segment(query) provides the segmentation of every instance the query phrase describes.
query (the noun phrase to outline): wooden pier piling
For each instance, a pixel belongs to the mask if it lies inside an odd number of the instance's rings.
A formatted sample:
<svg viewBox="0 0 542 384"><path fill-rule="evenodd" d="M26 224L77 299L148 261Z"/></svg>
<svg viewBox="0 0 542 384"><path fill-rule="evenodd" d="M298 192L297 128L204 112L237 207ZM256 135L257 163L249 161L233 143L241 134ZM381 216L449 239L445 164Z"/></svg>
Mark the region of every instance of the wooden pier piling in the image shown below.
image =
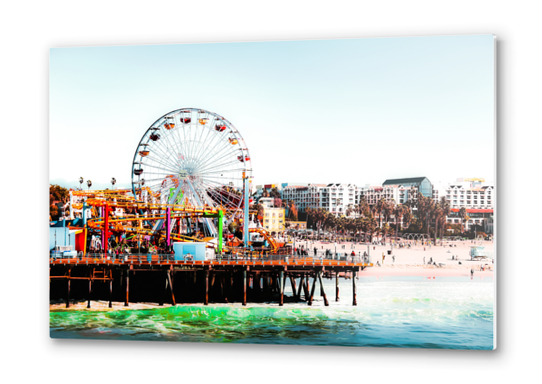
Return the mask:
<svg viewBox="0 0 542 384"><path fill-rule="evenodd" d="M92 267L89 271L89 279L88 294L88 298L87 309L90 309L91 307L91 303L92 285Z"/></svg>
<svg viewBox="0 0 542 384"><path fill-rule="evenodd" d="M70 298L71 280L71 268L69 268L68 271L67 292L67 297L66 304L66 308L69 308Z"/></svg>
<svg viewBox="0 0 542 384"><path fill-rule="evenodd" d="M311 290L309 299L308 304L312 306L313 299L315 291L316 285L316 280L317 278L315 274L312 285L312 290ZM310 278L307 278L307 284L309 279Z"/></svg>
<svg viewBox="0 0 542 384"><path fill-rule="evenodd" d="M336 280L336 300L334 301L339 302L339 273L337 273L335 274Z"/></svg>
<svg viewBox="0 0 542 384"><path fill-rule="evenodd" d="M304 277L303 273L300 277L299 287L297 293L297 300L300 301L301 297L301 292L304 288L305 287L304 282Z"/></svg>
<svg viewBox="0 0 542 384"><path fill-rule="evenodd" d="M126 269L126 280L125 278L126 290L125 301L124 306L127 307L129 306L129 283L130 271L132 268L132 266L130 266L130 269Z"/></svg>
<svg viewBox="0 0 542 384"><path fill-rule="evenodd" d="M318 278L320 283L321 293L324 299L324 304L325 306L329 306L329 301L328 303L327 297L325 293L324 286L323 287L322 273L320 270L318 273Z"/></svg>
<svg viewBox="0 0 542 384"><path fill-rule="evenodd" d="M108 307L111 308L112 308L112 304L113 286L113 279L110 279L109 282L109 303Z"/></svg>
<svg viewBox="0 0 542 384"><path fill-rule="evenodd" d="M204 305L208 305L209 303L209 268L205 269L205 298Z"/></svg>
<svg viewBox="0 0 542 384"><path fill-rule="evenodd" d="M174 292L173 282L173 278L171 274L172 273L171 270L168 270L167 273L167 279L169 287L171 292L172 304L173 305L175 306L176 304Z"/></svg>
<svg viewBox="0 0 542 384"><path fill-rule="evenodd" d="M280 274L280 279L279 283L280 287L280 297L279 306L283 306L284 302L284 270L282 270L278 273Z"/></svg>
<svg viewBox="0 0 542 384"><path fill-rule="evenodd" d="M295 279L291 274L289 277L290 281L294 300L298 300L298 298Z"/></svg>
<svg viewBox="0 0 542 384"><path fill-rule="evenodd" d="M243 300L242 305L245 306L247 305L247 271L248 267L244 265L243 270Z"/></svg>
<svg viewBox="0 0 542 384"><path fill-rule="evenodd" d="M355 269L352 273L353 294L353 306L357 306L357 299L356 278L356 273Z"/></svg>

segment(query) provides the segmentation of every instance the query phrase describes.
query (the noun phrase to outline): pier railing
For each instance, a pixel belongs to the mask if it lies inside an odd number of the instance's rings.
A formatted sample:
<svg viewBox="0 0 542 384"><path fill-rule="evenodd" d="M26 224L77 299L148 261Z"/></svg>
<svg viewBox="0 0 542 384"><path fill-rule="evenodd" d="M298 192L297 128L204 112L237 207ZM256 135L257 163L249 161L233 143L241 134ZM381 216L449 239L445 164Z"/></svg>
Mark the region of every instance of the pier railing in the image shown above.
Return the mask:
<svg viewBox="0 0 542 384"><path fill-rule="evenodd" d="M370 256L332 255L321 254L316 256L306 255L270 255L251 253L231 255L227 254L217 255L215 257L204 260L194 260L189 257L179 258L175 259L175 254L118 254L90 253L84 255L81 253L77 256L68 258L64 257L50 257L50 263L57 264L83 264L94 263L117 264L208 264L246 264L251 263L301 265L369 265L372 263Z"/></svg>

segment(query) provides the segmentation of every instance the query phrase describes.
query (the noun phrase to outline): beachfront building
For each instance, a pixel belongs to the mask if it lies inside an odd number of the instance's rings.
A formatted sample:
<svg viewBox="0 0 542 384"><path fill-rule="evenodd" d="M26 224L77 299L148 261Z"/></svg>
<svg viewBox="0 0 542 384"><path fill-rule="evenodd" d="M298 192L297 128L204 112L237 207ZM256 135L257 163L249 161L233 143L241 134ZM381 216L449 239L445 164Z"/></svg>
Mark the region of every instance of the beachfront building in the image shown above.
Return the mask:
<svg viewBox="0 0 542 384"><path fill-rule="evenodd" d="M355 208L359 203L359 193L357 193L357 187L353 184L331 183L321 189L321 201L320 208L323 208L332 213L338 215L346 215L348 208ZM354 211L349 216L355 216Z"/></svg>
<svg viewBox="0 0 542 384"><path fill-rule="evenodd" d="M431 183L427 177L417 177L413 178L389 179L382 184L383 187L388 186L394 186L392 185L400 186L403 190L403 192L398 200L396 200L396 203L404 204L408 201L416 201L417 197L417 193L419 193L423 196L433 198L433 187Z"/></svg>
<svg viewBox="0 0 542 384"><path fill-rule="evenodd" d="M358 188L352 184L330 183L332 184L309 184L305 186L295 185L285 185L282 191L282 200L285 202L289 200L293 201L300 212L304 212L309 208L317 209L322 208L337 215L345 215L349 207L354 208L359 202L359 197Z"/></svg>
<svg viewBox="0 0 542 384"><path fill-rule="evenodd" d="M466 209L468 219L465 223L459 214L460 209L454 208L446 218L447 223L452 224L464 224L464 230L468 231L472 225L482 226L487 234L493 233L493 221L494 209Z"/></svg>
<svg viewBox="0 0 542 384"><path fill-rule="evenodd" d="M417 199L418 189L414 186L392 185L386 185L384 186L367 186L364 188L359 189L359 202L363 197L368 205L372 206L377 204L382 198L388 203L405 204L409 201L415 202Z"/></svg>
<svg viewBox="0 0 542 384"><path fill-rule="evenodd" d="M449 203L451 208L461 208L463 207L469 209L493 209L494 203L494 187L491 185L483 185L471 184L467 182L459 182L452 184L450 184L446 190L446 199Z"/></svg>
<svg viewBox="0 0 542 384"><path fill-rule="evenodd" d="M432 188L432 193L433 201L436 203L440 202L440 200L443 196L445 197L446 196L446 192L449 186L450 185L445 183L439 182L435 183L433 183Z"/></svg>
<svg viewBox="0 0 542 384"><path fill-rule="evenodd" d="M263 215L262 224L265 229L271 232L282 233L285 229L285 209L280 207L275 207L274 202L275 199L270 197L262 197L258 202L263 208Z"/></svg>
<svg viewBox="0 0 542 384"><path fill-rule="evenodd" d="M270 232L281 233L285 230L285 212L284 208L280 208L265 206L263 212L263 227Z"/></svg>
<svg viewBox="0 0 542 384"><path fill-rule="evenodd" d="M290 183L288 184L283 184L282 199L285 202L289 200L293 201L299 212L305 212L307 208L320 208L321 194L321 190L326 184L313 184L299 185Z"/></svg>
<svg viewBox="0 0 542 384"><path fill-rule="evenodd" d="M464 230L468 230L473 225L482 226L485 232L489 234L493 233L494 197L495 192L493 184L482 184L484 179L458 179L458 181L447 186L446 191L446 200L450 205L451 211L447 218L447 222L453 224L464 224ZM469 219L464 223L459 214L461 208L465 208Z"/></svg>
<svg viewBox="0 0 542 384"><path fill-rule="evenodd" d="M364 188L359 190L360 199L365 197L367 204L371 206L375 205L382 199L389 203L393 202L398 203L402 203L400 199L404 198L405 192L403 187L398 185L388 185L386 186L372 186Z"/></svg>

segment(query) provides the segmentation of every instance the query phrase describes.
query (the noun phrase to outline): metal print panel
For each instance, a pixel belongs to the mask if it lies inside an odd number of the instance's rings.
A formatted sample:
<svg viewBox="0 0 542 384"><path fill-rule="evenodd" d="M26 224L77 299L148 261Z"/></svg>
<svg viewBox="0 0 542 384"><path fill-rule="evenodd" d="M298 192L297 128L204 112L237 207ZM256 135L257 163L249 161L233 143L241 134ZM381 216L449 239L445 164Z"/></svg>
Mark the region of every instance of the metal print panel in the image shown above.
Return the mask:
<svg viewBox="0 0 542 384"><path fill-rule="evenodd" d="M490 350L496 347L495 320L495 44L493 35L468 35L363 39L67 48L55 48L50 51L50 334L52 338L248 343Z"/></svg>

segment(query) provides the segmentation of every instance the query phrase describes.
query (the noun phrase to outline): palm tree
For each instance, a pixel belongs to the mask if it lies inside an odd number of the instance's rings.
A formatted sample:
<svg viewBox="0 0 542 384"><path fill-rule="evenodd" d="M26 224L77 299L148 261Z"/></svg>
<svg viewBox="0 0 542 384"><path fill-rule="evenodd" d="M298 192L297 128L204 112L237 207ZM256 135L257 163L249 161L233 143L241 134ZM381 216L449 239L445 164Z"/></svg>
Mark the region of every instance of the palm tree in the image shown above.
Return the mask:
<svg viewBox="0 0 542 384"><path fill-rule="evenodd" d="M386 204L386 202L384 198L381 198L374 207L375 213L377 213L379 218L379 227L383 226L382 225L382 212Z"/></svg>
<svg viewBox="0 0 542 384"><path fill-rule="evenodd" d="M342 216L338 218L336 226L340 234L345 235L348 226L348 222L349 220L344 216Z"/></svg>
<svg viewBox="0 0 542 384"><path fill-rule="evenodd" d="M254 204L249 207L249 211L256 211L256 219L259 223L263 224L263 221L264 209L263 205L256 203L258 204Z"/></svg>
<svg viewBox="0 0 542 384"><path fill-rule="evenodd" d="M430 220L433 216L435 207L434 206L434 202L432 198L426 197L420 194L418 196L417 215L427 232L427 236L429 237Z"/></svg>
<svg viewBox="0 0 542 384"><path fill-rule="evenodd" d="M390 202L386 201L384 207L383 206L383 211L386 223L389 223L389 218L393 213L395 206L395 201L392 199Z"/></svg>
<svg viewBox="0 0 542 384"><path fill-rule="evenodd" d="M459 211L459 216L462 220L462 234L464 231L464 224L471 218L467 215L467 211L465 207L461 207Z"/></svg>
<svg viewBox="0 0 542 384"><path fill-rule="evenodd" d="M336 227L337 217L333 214L330 213L327 215L326 216L324 224L324 228L325 230Z"/></svg>
<svg viewBox="0 0 542 384"><path fill-rule="evenodd" d="M432 216L435 221L435 225L434 242L435 246L437 244L438 226L441 218L442 212L442 208L440 202L433 205L433 207Z"/></svg>
<svg viewBox="0 0 542 384"><path fill-rule="evenodd" d="M363 219L362 224L363 231L364 231L367 236L368 233L370 237L370 241L372 244L373 238L373 234L374 234L377 227L377 223L375 218L373 216L369 216L369 217Z"/></svg>
<svg viewBox="0 0 542 384"><path fill-rule="evenodd" d="M383 236L383 243L386 244L386 237L390 230L390 227L388 223L386 223L382 226L381 231L381 232Z"/></svg>
<svg viewBox="0 0 542 384"><path fill-rule="evenodd" d="M359 217L355 219L354 224L354 229L356 233L356 235L360 235L360 233L363 229L363 219L360 217ZM361 236L358 237L361 238Z"/></svg>
<svg viewBox="0 0 542 384"><path fill-rule="evenodd" d="M405 228L408 228L410 225L412 221L412 214L411 209L409 205L404 205L403 216L403 223Z"/></svg>
<svg viewBox="0 0 542 384"><path fill-rule="evenodd" d="M447 217L450 213L450 205L449 203L444 196L442 196L440 201L441 213L441 240L444 236L444 231L446 228L446 219Z"/></svg>
<svg viewBox="0 0 542 384"><path fill-rule="evenodd" d="M395 239L397 239L398 231L401 222L406 208L404 205L399 204L397 205L396 205L393 211L394 216L395 220Z"/></svg>
<svg viewBox="0 0 542 384"><path fill-rule="evenodd" d="M286 203L286 206L288 210L288 218L293 219L293 221L297 221L298 212L295 204L292 200L288 200Z"/></svg>
<svg viewBox="0 0 542 384"><path fill-rule="evenodd" d="M367 216L370 212L370 207L367 202L365 198L366 197L362 197L358 205L355 209L357 213L358 213L360 217Z"/></svg>

